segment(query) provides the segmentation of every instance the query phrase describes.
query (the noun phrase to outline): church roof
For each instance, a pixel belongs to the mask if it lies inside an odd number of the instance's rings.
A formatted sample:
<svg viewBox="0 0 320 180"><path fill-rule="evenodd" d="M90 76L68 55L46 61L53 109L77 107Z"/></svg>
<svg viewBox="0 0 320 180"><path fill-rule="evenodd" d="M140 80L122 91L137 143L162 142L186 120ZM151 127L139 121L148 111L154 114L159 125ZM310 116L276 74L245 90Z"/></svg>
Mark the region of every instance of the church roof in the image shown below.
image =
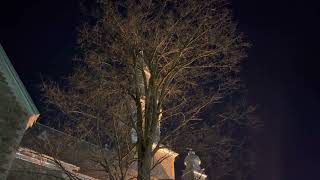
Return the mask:
<svg viewBox="0 0 320 180"><path fill-rule="evenodd" d="M10 102L11 103L17 103L18 107L15 108L18 108L26 114L29 122L27 122L27 127L30 127L32 125L39 115L39 113L36 107L30 97L24 86L12 65L9 59L0 43L0 92L2 100L0 100L0 106L4 107L8 107ZM8 114L8 112L6 112L0 111L0 114L4 113ZM14 113L16 112L12 112L10 113Z"/></svg>

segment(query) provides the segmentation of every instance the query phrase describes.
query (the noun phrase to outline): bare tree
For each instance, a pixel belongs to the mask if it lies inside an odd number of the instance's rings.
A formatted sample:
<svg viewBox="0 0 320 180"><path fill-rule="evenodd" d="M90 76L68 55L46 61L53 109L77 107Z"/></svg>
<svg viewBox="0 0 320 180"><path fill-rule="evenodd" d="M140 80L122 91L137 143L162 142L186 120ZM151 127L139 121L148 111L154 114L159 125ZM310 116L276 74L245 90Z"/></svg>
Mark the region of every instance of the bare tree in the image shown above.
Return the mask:
<svg viewBox="0 0 320 180"><path fill-rule="evenodd" d="M128 133L118 134L114 128L121 128L136 135L137 139L134 143L138 159L138 180L149 180L152 167L152 158L160 148L165 147L166 143L185 127L201 120L200 115L210 104L211 107L224 101L225 97L238 90L241 86L239 75L241 62L246 55L245 50L248 45L237 31L232 19L230 11L227 7L228 3L223 0L214 0L210 1L202 0L197 1L189 0L172 0L140 1L132 0L120 1L102 0L93 5L96 13L88 19L79 29L79 54L75 60L76 64L73 72L66 80L63 86L59 86L54 83L46 83L44 88L48 103L52 104L68 117L68 121L63 121L64 125L71 127L76 124L84 127L72 132L87 139L96 136L103 138L108 138L114 143L125 143L124 139L128 138ZM89 127L96 127L88 134L82 130ZM163 132L160 137L160 125ZM122 144L120 150L123 150Z"/></svg>

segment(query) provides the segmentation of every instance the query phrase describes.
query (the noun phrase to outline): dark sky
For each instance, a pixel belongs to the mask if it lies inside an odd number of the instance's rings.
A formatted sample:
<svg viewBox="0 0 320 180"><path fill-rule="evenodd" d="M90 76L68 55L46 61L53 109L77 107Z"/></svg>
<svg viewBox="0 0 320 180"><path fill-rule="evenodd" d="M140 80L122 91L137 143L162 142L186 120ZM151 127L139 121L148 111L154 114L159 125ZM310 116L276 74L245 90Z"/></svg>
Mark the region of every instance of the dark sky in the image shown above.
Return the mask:
<svg viewBox="0 0 320 180"><path fill-rule="evenodd" d="M313 180L320 179L320 78L319 74L320 46L320 12L319 3L310 1L258 0L233 0L234 14L241 30L247 35L253 46L250 51L248 60L245 66L245 80L249 89L251 103L260 105L260 115L265 124L264 132L256 134L256 145L258 153L258 171L257 180ZM73 48L75 41L75 29L79 19L78 5L76 0L34 0L30 1L12 0L2 1L0 3L0 41L19 74L37 105L42 105L38 102L39 92L37 86L40 82L40 74L46 77L56 78L70 71L70 61L74 52Z"/></svg>

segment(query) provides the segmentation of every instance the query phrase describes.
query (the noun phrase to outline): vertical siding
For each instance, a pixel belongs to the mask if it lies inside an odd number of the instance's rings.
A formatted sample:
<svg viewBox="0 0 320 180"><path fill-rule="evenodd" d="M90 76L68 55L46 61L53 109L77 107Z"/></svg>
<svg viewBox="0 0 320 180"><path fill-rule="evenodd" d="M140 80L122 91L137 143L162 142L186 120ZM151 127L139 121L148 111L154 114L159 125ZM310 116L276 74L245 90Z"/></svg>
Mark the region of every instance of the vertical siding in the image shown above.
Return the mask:
<svg viewBox="0 0 320 180"><path fill-rule="evenodd" d="M4 77L0 71L0 180L6 179L6 177L10 168L15 155L15 151L21 140L24 130L24 125L23 121L27 118L26 113L24 112L11 91Z"/></svg>

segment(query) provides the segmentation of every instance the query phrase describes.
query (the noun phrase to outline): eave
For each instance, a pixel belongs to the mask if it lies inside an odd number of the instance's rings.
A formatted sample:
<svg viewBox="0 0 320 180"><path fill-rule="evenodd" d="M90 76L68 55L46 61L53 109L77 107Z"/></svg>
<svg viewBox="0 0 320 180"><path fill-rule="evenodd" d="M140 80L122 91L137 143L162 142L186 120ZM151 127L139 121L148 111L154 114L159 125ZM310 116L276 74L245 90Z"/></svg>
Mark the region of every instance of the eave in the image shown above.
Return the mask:
<svg viewBox="0 0 320 180"><path fill-rule="evenodd" d="M4 77L12 93L15 97L20 106L26 114L27 115L26 124L26 128L31 127L33 123L37 120L39 116L39 112L35 105L34 104L26 89L12 65L2 46L0 45L0 71Z"/></svg>

